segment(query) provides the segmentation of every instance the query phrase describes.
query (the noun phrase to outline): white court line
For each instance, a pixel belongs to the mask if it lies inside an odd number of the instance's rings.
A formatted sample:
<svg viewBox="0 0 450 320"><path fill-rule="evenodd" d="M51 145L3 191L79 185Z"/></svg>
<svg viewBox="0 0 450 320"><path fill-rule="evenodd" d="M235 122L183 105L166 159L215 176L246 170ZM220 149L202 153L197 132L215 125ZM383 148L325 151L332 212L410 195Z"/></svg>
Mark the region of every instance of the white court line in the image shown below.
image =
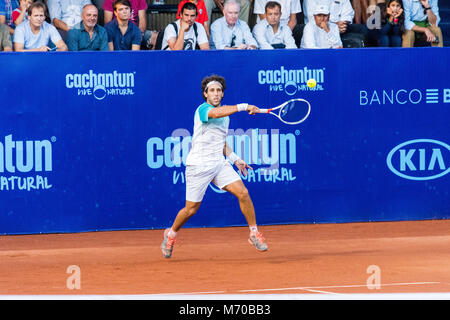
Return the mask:
<svg viewBox="0 0 450 320"><path fill-rule="evenodd" d="M0 295L0 300L182 300L211 300L215 301L224 300L233 300L237 301L252 300L450 300L450 292L445 293L376 293L354 294L341 294L337 295L329 294L203 294L189 295L189 296L177 294L173 295L148 294L126 295Z"/></svg>
<svg viewBox="0 0 450 320"><path fill-rule="evenodd" d="M302 287L280 288L259 289L247 290L239 290L236 292L260 292L279 291L298 290L313 291L310 289L321 289L344 288L348 288L367 287L366 283L365 285L350 285L328 286L324 286ZM410 283L398 283L384 284L380 284L381 287L386 286L396 286L415 285L438 284L441 282L412 282ZM330 292L325 292L328 293L332 293Z"/></svg>
<svg viewBox="0 0 450 320"><path fill-rule="evenodd" d="M328 294L339 295L339 293L330 292L321 290L304 289L303 289L304 290L310 292L320 293L324 294Z"/></svg>
<svg viewBox="0 0 450 320"><path fill-rule="evenodd" d="M227 292L225 291L213 291L209 292L198 292L180 293L167 293L153 294L155 295L159 295L163 296L168 295L195 295L200 294L198 295L207 294L224 294Z"/></svg>
<svg viewBox="0 0 450 320"><path fill-rule="evenodd" d="M238 290L239 294L229 294L224 291L196 292L178 293L147 294L109 295L87 295L83 294L77 295L0 295L0 300L187 300L286 300L387 300L428 300L450 300L450 292L418 293L360 293L352 294L331 292L315 289L338 288L346 288L367 287L367 285L341 285L339 286L324 286L304 287L282 288L247 290ZM250 292L256 292L285 291L287 290L302 290L312 292L316 292L316 294L294 294L272 293L265 293L255 294ZM439 284L441 282L412 282L408 283L395 283L381 284L381 286L395 286L416 285Z"/></svg>

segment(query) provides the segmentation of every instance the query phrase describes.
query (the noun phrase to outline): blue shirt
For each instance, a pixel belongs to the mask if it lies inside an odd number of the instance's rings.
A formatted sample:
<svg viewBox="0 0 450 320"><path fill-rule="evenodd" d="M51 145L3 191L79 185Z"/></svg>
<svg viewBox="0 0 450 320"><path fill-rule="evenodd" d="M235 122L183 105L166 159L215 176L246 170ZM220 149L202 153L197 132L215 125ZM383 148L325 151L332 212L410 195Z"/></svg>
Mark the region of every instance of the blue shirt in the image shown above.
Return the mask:
<svg viewBox="0 0 450 320"><path fill-rule="evenodd" d="M84 25L81 21L78 28L70 29L68 33L67 44L69 51L97 51L95 50L104 51L109 51L108 42L108 35L106 29L105 29L97 24L94 28L92 39L90 37L89 33L85 29Z"/></svg>
<svg viewBox="0 0 450 320"><path fill-rule="evenodd" d="M253 45L256 47L258 47L256 40L252 36L250 29L247 23L241 20L238 20L233 27L229 26L226 21L224 17L214 20L211 26L211 36L213 40L216 50L221 50L227 47L236 47L242 44L245 44L249 46Z"/></svg>
<svg viewBox="0 0 450 320"><path fill-rule="evenodd" d="M119 26L117 18L113 20L106 24L105 28L108 34L108 42L112 42L115 50L131 50L132 44L140 45L142 40L141 30L132 22L128 20L128 26L127 30L123 36Z"/></svg>
<svg viewBox="0 0 450 320"><path fill-rule="evenodd" d="M12 13L15 9L19 7L19 1L17 0L0 0L0 15L4 15L6 19L5 24L14 29L16 27L15 26L12 20Z"/></svg>
<svg viewBox="0 0 450 320"><path fill-rule="evenodd" d="M27 20L17 26L15 30L14 37L14 42L21 43L24 45L24 49L34 49L49 45L50 40L55 44L62 39L59 33L56 28L52 25L46 22L44 22L40 29L38 34L34 34L31 29L30 22Z"/></svg>
<svg viewBox="0 0 450 320"><path fill-rule="evenodd" d="M424 21L428 19L427 14L423 12L425 11L421 4L419 0L405 0L403 1L405 20L405 26L406 30L411 30L415 25L414 21ZM438 0L429 0L429 5L432 11L437 18L436 25L439 25L440 19L438 5Z"/></svg>

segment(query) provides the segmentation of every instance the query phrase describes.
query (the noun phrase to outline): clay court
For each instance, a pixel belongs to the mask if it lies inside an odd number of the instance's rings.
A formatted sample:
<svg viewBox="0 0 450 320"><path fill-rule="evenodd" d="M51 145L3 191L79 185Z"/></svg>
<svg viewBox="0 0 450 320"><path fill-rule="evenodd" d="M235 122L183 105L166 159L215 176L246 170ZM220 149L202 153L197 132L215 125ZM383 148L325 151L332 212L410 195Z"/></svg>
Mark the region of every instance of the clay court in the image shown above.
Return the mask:
<svg viewBox="0 0 450 320"><path fill-rule="evenodd" d="M0 236L0 295L127 295L168 295L189 294L193 295L266 294L300 294L411 293L450 293L450 220L430 220L425 221L265 226L260 227L269 245L269 252L259 253L247 243L248 228L243 227L194 229L186 228L181 231L171 259L163 259L159 248L162 238L162 230L148 230L29 235ZM69 266L79 266L81 289L67 289L67 279L72 275L67 272ZM373 271L370 267L379 269L380 288L369 289L367 282Z"/></svg>

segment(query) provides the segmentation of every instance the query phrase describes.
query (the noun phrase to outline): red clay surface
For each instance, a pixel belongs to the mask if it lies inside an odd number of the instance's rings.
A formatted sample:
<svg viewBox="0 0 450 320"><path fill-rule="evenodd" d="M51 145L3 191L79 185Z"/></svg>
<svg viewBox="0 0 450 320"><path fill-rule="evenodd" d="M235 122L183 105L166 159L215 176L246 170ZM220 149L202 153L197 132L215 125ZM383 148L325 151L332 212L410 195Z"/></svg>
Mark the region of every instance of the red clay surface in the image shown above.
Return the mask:
<svg viewBox="0 0 450 320"><path fill-rule="evenodd" d="M226 294L261 293L369 293L450 292L450 220L428 221L266 226L260 227L269 245L269 252L259 253L247 243L248 228L240 227L233 228L181 229L172 259L163 259L159 248L162 238L162 230L125 231L35 235L0 236L0 295L43 294L136 294L187 293L213 292ZM81 289L68 289L66 282L71 275L66 271L71 264L80 267ZM369 290L367 280L373 273L367 273L368 266L377 266L380 272L381 288Z"/></svg>

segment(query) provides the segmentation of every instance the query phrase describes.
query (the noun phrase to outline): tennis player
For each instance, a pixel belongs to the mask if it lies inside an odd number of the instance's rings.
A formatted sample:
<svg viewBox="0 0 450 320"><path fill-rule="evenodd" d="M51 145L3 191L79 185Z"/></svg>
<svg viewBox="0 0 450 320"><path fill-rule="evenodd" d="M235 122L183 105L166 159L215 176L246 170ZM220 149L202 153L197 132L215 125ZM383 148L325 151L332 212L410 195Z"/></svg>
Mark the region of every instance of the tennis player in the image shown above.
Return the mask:
<svg viewBox="0 0 450 320"><path fill-rule="evenodd" d="M161 245L162 254L166 259L171 257L177 234L181 227L198 211L208 186L212 182L218 187L232 194L238 198L241 210L245 217L250 228L249 242L259 251L266 251L268 247L262 234L258 230L256 222L254 206L247 189L244 185L239 175L233 168L228 159L236 166L241 174L247 175L247 169L253 169L235 154L226 143L229 121L229 116L237 112L245 111L252 115L260 111L256 106L243 103L237 105L221 106L222 101L226 87L225 79L221 76L214 75L203 78L201 85L202 94L206 102L199 106L195 112L194 123L194 129L192 141L192 147L186 159L186 203L184 208L179 211L171 228L164 230L164 239Z"/></svg>

